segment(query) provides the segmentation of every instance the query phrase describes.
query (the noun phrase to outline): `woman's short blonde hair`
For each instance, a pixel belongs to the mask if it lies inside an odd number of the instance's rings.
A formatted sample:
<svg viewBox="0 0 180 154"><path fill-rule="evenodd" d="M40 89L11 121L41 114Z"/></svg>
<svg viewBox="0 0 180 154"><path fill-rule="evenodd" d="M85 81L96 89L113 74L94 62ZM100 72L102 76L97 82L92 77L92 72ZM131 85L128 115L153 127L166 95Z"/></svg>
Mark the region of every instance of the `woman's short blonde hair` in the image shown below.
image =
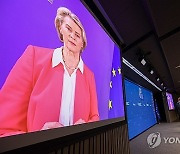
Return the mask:
<svg viewBox="0 0 180 154"><path fill-rule="evenodd" d="M82 32L83 46L82 50L85 49L86 45L87 47L87 40L85 31L82 24L77 16L74 14L68 9L64 7L59 7L61 8L58 8L56 17L55 18L55 25L58 35L59 39L62 41L63 41L63 37L60 31L60 29L65 17L68 16L79 26Z"/></svg>

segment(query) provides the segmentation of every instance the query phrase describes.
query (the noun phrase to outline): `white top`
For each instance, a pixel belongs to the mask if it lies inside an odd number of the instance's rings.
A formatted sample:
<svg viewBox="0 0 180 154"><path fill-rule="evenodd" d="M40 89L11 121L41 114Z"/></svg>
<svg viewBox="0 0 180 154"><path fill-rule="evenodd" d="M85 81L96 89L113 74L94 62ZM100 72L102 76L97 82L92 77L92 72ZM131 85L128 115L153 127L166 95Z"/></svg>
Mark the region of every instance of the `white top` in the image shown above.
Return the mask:
<svg viewBox="0 0 180 154"><path fill-rule="evenodd" d="M74 112L74 104L75 94L76 76L76 72L78 68L81 72L83 75L84 64L80 56L80 60L79 63L77 67L71 75L71 77L69 74L65 66L64 62L62 58L62 48L64 47L62 47L54 50L52 60L52 67L54 67L58 65L60 63L62 63L64 67L64 72L63 83L62 92L61 105L59 118L59 122L65 126L68 126L73 124Z"/></svg>

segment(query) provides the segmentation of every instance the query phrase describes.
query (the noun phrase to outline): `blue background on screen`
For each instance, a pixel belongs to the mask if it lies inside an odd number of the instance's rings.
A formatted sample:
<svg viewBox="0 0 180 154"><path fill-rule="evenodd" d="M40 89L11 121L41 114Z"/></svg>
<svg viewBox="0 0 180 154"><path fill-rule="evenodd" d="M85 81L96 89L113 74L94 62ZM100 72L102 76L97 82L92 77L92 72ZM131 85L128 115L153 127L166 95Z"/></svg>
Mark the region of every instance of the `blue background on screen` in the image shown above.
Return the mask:
<svg viewBox="0 0 180 154"><path fill-rule="evenodd" d="M156 118L154 105L153 96L152 92L142 87L127 80L125 80L125 85L126 99L127 117L128 125L129 139L131 139L144 131L150 127L157 123Z"/></svg>

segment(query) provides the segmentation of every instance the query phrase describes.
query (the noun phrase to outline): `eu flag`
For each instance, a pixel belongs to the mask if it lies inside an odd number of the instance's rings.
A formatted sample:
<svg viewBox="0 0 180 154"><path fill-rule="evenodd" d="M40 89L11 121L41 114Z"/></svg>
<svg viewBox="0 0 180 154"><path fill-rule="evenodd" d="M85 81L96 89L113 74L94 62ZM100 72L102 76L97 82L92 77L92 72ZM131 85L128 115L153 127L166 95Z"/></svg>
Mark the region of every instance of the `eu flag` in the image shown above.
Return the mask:
<svg viewBox="0 0 180 154"><path fill-rule="evenodd" d="M123 98L122 81L121 67L121 63L120 50L119 49L115 44L114 49L112 65L111 74L111 79L109 84L110 88L110 93L109 97L108 110L109 110L108 115L109 118L115 118L124 116L124 107Z"/></svg>

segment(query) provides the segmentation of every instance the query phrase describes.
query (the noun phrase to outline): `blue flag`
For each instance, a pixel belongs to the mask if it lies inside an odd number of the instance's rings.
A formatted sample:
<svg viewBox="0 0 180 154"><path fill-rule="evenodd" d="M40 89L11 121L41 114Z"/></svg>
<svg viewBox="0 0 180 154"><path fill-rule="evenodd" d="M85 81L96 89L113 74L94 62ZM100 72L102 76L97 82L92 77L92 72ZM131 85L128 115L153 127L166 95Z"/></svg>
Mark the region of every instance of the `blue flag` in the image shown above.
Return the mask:
<svg viewBox="0 0 180 154"><path fill-rule="evenodd" d="M109 84L110 86L110 92L108 106L108 111L109 109L108 116L110 118L115 118L124 116L124 105L123 98L122 81L121 67L121 63L120 50L119 49L115 44L114 49L112 65L111 74L111 79Z"/></svg>

